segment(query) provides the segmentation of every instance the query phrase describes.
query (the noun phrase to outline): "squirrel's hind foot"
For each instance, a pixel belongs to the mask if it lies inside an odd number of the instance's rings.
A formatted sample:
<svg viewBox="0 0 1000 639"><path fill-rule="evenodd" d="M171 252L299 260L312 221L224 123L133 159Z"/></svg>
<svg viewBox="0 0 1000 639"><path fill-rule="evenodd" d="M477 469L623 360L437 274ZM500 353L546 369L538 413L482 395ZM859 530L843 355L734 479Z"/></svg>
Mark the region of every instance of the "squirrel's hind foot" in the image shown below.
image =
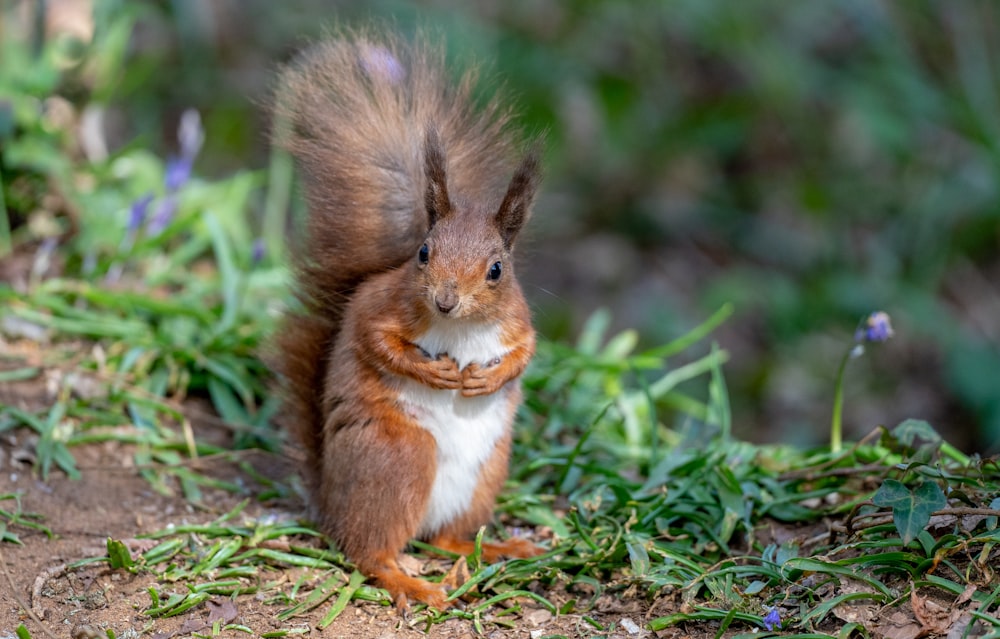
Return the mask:
<svg viewBox="0 0 1000 639"><path fill-rule="evenodd" d="M423 603L439 610L447 609L452 604L447 599L447 593L442 585L405 574L400 568L395 558L379 562L373 566L359 563L358 567L360 571L373 578L376 585L388 591L398 611L402 614L407 613L410 602Z"/></svg>
<svg viewBox="0 0 1000 639"><path fill-rule="evenodd" d="M481 547L483 560L488 563L494 563L505 557L516 559L524 559L544 554L544 549L523 538L512 538L501 542L482 542ZM475 550L475 545L474 541L448 536L440 536L430 541L432 545L447 551L466 556L473 554Z"/></svg>

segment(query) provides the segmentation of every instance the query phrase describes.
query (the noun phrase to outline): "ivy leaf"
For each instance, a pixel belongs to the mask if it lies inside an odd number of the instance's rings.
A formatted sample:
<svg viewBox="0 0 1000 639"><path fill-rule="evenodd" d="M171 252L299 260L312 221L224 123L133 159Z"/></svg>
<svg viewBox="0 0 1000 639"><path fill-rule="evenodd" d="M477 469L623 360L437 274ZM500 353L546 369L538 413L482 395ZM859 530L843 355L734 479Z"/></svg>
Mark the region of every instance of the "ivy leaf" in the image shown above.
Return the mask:
<svg viewBox="0 0 1000 639"><path fill-rule="evenodd" d="M892 430L893 434L899 442L908 447L915 448L920 440L936 445L941 444L942 438L927 421L914 419L905 419Z"/></svg>
<svg viewBox="0 0 1000 639"><path fill-rule="evenodd" d="M892 434L900 444L910 451L914 460L918 461L929 462L940 448L943 441L941 437L927 421L914 419L906 419L892 430Z"/></svg>
<svg viewBox="0 0 1000 639"><path fill-rule="evenodd" d="M947 501L939 486L932 482L923 482L911 491L901 481L887 478L872 498L873 502L880 507L887 507L892 510L894 523L905 547L928 525L932 513L947 506Z"/></svg>

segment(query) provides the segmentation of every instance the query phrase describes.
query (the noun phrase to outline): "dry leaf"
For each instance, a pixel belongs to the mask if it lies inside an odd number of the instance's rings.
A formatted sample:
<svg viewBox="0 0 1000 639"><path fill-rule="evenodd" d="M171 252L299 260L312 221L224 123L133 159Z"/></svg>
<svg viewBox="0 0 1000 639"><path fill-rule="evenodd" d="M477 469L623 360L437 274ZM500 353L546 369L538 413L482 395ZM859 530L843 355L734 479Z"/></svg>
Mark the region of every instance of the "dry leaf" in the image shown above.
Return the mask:
<svg viewBox="0 0 1000 639"><path fill-rule="evenodd" d="M865 627L869 627L872 621L878 618L880 607L869 603L859 602L845 602L835 607L832 611L835 616L846 623L858 623Z"/></svg>
<svg viewBox="0 0 1000 639"><path fill-rule="evenodd" d="M221 621L224 625L230 623L236 619L238 615L238 610L232 600L227 599L211 599L206 602L209 610L208 622L209 626L217 621Z"/></svg>
<svg viewBox="0 0 1000 639"><path fill-rule="evenodd" d="M977 591L977 587L973 584L968 584L963 592L956 600L954 604L956 606L963 604L971 600L973 594Z"/></svg>
<svg viewBox="0 0 1000 639"><path fill-rule="evenodd" d="M548 609L539 608L524 612L523 619L531 625L537 627L549 622L553 617L552 613Z"/></svg>
<svg viewBox="0 0 1000 639"><path fill-rule="evenodd" d="M970 623L972 623L973 619L971 612L965 611L951 627L948 632L946 639L963 639L963 637L972 637L977 636L973 633L965 633Z"/></svg>
<svg viewBox="0 0 1000 639"><path fill-rule="evenodd" d="M907 615L897 610L887 619L881 621L872 628L875 637L879 639L916 639L924 634L924 629Z"/></svg>
<svg viewBox="0 0 1000 639"><path fill-rule="evenodd" d="M460 587L470 579L470 575L465 557L459 557L454 563L450 570L445 575L441 583L449 592Z"/></svg>
<svg viewBox="0 0 1000 639"><path fill-rule="evenodd" d="M911 605L916 618L926 632L932 634L946 634L953 624L962 614L962 610L944 606L929 598L921 597L915 588L911 592Z"/></svg>
<svg viewBox="0 0 1000 639"><path fill-rule="evenodd" d="M402 571L409 576L420 576L423 565L422 561L411 555L403 553L398 557L398 564Z"/></svg>

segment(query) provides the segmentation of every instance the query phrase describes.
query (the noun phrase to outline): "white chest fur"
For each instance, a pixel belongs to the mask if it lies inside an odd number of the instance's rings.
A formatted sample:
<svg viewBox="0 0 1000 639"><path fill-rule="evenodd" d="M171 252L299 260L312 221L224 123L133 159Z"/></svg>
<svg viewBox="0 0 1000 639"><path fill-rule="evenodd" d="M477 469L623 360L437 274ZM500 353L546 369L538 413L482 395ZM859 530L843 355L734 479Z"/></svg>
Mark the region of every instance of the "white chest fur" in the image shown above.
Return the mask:
<svg viewBox="0 0 1000 639"><path fill-rule="evenodd" d="M421 426L433 435L437 443L437 471L427 509L418 533L422 537L429 537L469 508L476 486L480 470L507 427L508 409L505 389L488 396L462 397L459 391L431 389L415 380L405 380L401 388L400 401ZM472 324L455 321L442 321L434 325L415 342L432 357L446 353L462 368L473 362L484 365L506 354L499 338L499 327L487 324Z"/></svg>

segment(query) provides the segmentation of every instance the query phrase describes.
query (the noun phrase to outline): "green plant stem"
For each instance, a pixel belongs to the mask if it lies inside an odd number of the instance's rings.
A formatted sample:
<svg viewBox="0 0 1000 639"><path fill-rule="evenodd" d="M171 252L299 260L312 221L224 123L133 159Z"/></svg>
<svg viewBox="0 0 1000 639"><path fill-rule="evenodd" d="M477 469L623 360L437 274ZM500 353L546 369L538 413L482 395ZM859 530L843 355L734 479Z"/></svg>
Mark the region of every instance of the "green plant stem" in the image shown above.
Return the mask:
<svg viewBox="0 0 1000 639"><path fill-rule="evenodd" d="M843 385L846 366L851 357L854 346L852 349L847 351L842 360L837 374L833 404L833 409L831 421L830 444L831 453L835 454L840 452L842 448L842 419L843 397Z"/></svg>
<svg viewBox="0 0 1000 639"><path fill-rule="evenodd" d="M6 207L2 184L2 173L0 173L0 258L5 257L11 253L13 247L9 215Z"/></svg>
<svg viewBox="0 0 1000 639"><path fill-rule="evenodd" d="M946 442L942 441L940 448L941 454L957 462L963 466L969 466L971 462L970 458L952 445Z"/></svg>

